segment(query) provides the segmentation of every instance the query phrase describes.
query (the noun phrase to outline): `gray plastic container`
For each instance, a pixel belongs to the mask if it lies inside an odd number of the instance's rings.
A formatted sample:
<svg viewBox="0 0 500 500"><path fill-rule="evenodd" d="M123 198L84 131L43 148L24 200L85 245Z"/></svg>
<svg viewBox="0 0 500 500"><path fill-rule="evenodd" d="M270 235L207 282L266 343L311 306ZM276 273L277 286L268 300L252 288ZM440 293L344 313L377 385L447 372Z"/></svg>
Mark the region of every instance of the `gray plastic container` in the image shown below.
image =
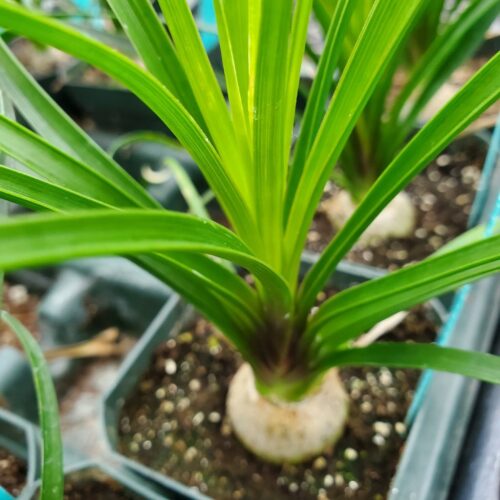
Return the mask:
<svg viewBox="0 0 500 500"><path fill-rule="evenodd" d="M25 420L10 413L4 410L0 409L0 447L7 450L17 457L25 461L27 468L26 485L18 498L20 500L26 500L30 497L30 493L34 483L39 474L40 468L38 442L35 428Z"/></svg>

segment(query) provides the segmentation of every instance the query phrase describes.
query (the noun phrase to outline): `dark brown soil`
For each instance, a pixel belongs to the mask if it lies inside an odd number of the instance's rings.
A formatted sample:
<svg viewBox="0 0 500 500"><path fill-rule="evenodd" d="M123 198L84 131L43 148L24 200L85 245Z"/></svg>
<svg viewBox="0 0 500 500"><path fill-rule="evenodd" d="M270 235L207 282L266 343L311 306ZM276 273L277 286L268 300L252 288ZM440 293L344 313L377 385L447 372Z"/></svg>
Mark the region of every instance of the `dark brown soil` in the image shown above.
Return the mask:
<svg viewBox="0 0 500 500"><path fill-rule="evenodd" d="M3 289L3 298L2 307L14 316L37 338L39 337L39 331L37 310L40 298L37 295L30 293L24 285L16 284L16 285L5 282ZM0 324L0 347L9 345L21 349L18 339L5 325Z"/></svg>
<svg viewBox="0 0 500 500"><path fill-rule="evenodd" d="M393 269L398 268L408 263L420 261L452 239L465 231L467 227L467 222L476 191L487 149L477 139L467 138L452 145L442 154L421 174L415 178L406 190L410 195L417 210L417 223L414 235L410 238L394 238L375 246L361 248L356 246L347 256L348 260L383 268ZM321 208L317 213L308 236L308 249L317 252L323 250L334 235L335 231ZM338 188L330 183L325 191L324 199L335 195Z"/></svg>
<svg viewBox="0 0 500 500"><path fill-rule="evenodd" d="M191 329L159 346L153 357L150 367L124 405L119 422L120 452L217 499L289 499L291 494L300 499L354 498L363 499L385 499L404 441L405 430L404 420L419 374L411 370L401 370L353 368L341 370L341 376L351 400L350 417L345 433L334 449L304 464L278 466L264 463L248 452L233 436L225 417L225 399L229 382L241 362L240 358L221 338L206 321L199 319ZM424 308L419 308L409 314L405 321L385 338L395 340L431 341L436 331Z"/></svg>
<svg viewBox="0 0 500 500"><path fill-rule="evenodd" d="M82 477L77 476L66 479L64 490L64 500L139 500L143 498L124 489L122 485L110 478L101 474L97 475L94 474L95 477L86 475Z"/></svg>
<svg viewBox="0 0 500 500"><path fill-rule="evenodd" d="M99 470L93 469L82 472L77 472L65 478L64 491L64 500L143 500L142 497L125 489L122 485Z"/></svg>
<svg viewBox="0 0 500 500"><path fill-rule="evenodd" d="M0 485L14 496L18 496L20 494L26 483L27 468L25 462L19 458L13 455L9 451L0 448Z"/></svg>

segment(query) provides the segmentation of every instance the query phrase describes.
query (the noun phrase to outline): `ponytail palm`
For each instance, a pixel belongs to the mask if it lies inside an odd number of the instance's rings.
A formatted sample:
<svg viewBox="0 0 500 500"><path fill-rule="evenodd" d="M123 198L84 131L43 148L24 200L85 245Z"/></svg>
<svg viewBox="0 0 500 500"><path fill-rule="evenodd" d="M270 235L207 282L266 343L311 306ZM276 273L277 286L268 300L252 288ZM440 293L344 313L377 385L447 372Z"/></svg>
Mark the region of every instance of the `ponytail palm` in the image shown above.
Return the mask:
<svg viewBox="0 0 500 500"><path fill-rule="evenodd" d="M340 157L341 176L336 172L336 178L358 203L378 177L400 151L417 124L425 107L460 65L467 61L483 42L485 33L500 12L500 4L495 0L453 0L449 2L441 0L423 0L420 4L400 46L394 53L357 122ZM314 0L314 12L322 28L327 44L332 42L331 22L346 5L352 4L353 13L343 29L343 40L336 63L342 73L374 4L376 0L361 0L357 2L347 2L335 0ZM328 79L328 91L332 88L331 67L325 72L323 66L327 63L324 59L318 66L318 75ZM316 108L316 95L307 106ZM312 109L306 109L306 120L312 113ZM312 91L317 93L318 81ZM325 92L324 99L329 95Z"/></svg>
<svg viewBox="0 0 500 500"><path fill-rule="evenodd" d="M29 174L0 166L0 196L43 213L13 218L0 224L0 268L6 270L92 255L125 254L178 291L223 332L250 365L261 393L287 401L301 399L327 369L347 363L442 369L500 383L500 359L484 354L470 353L429 345L422 348L380 342L376 346L356 347L353 340L377 322L391 314L500 269L500 235L484 240L466 239L467 243L403 270L344 291L324 303L311 315L317 296L345 254L384 206L418 174L448 143L500 96L500 54L493 58L398 154L367 193L354 215L333 240L301 282L299 278L300 259L309 226L327 180L352 131L424 0L377 0L329 103L320 92L314 95L314 121L302 127L291 163L292 139L298 86L312 1L214 0L230 105L225 102L185 0L159 0L168 29L168 35L148 0L107 0L146 67L62 23L0 0L0 22L4 28L67 52L101 69L136 94L159 116L196 161L230 222L231 230L197 217L163 210L99 148L40 89L13 58L5 45L0 45L0 85L35 129L36 134L4 117L0 117L0 150L26 166ZM331 20L334 38L321 56L331 76L354 1L346 1ZM217 259L227 259L254 276L254 287Z"/></svg>

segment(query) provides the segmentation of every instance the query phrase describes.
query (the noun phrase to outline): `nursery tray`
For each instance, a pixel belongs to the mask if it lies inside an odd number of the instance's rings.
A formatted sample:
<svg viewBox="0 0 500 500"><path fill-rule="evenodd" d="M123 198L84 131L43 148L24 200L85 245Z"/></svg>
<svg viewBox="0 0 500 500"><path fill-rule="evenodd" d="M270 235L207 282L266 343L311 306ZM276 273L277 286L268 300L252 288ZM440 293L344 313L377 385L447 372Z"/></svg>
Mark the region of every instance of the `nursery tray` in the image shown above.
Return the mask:
<svg viewBox="0 0 500 500"><path fill-rule="evenodd" d="M67 262L58 268L58 272L50 280L43 273L30 275L21 281L31 290L36 290L42 294L37 311L41 345L43 349L55 348L88 340L95 333L92 327L92 311L100 311L100 317L106 317L114 326L126 328L128 332L142 332L155 316L171 295L171 290L155 277L124 258L93 258ZM30 366L24 354L14 347L0 346L0 394L13 412L35 422L38 418L35 389L33 383ZM66 378L78 369L79 363L74 360L61 359L51 363L51 373L57 385L66 386ZM46 277L48 286L32 287L33 276ZM24 277L15 274L8 276L12 279Z"/></svg>
<svg viewBox="0 0 500 500"><path fill-rule="evenodd" d="M480 385L478 381L455 375L435 372L432 377L424 400L410 433L390 498L394 500L405 500L413 498L420 500L442 500L447 499L460 452L466 435L469 422ZM488 352L491 347L500 314L500 276L497 274L470 286L465 302L457 311L451 312L457 314L457 321L452 331L447 345L465 350ZM490 166L492 171L489 186L485 194L484 207L477 222L486 224L494 213L497 213L498 194L500 190L500 170L498 166L500 135L500 126L497 126L492 148L489 153Z"/></svg>

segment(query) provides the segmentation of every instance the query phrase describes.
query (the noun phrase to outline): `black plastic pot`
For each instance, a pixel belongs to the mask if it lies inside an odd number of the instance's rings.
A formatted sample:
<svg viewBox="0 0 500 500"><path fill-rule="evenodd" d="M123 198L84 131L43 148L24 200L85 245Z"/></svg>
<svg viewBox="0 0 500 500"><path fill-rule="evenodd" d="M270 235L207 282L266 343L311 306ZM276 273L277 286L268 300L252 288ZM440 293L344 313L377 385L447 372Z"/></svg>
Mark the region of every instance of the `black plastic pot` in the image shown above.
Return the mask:
<svg viewBox="0 0 500 500"><path fill-rule="evenodd" d="M166 500L160 489L156 490L145 483L143 479L130 471L110 464L103 461L83 461L65 468L65 479L71 478L76 479L111 480L123 488L126 493L134 495L139 499L150 500ZM40 481L37 481L30 489L29 495L25 497L34 500L38 499L38 491L40 487Z"/></svg>
<svg viewBox="0 0 500 500"><path fill-rule="evenodd" d="M15 456L24 461L27 467L26 485L18 498L21 500L27 499L35 481L39 474L38 445L35 428L29 423L23 419L1 409L0 410L0 448L6 449Z"/></svg>
<svg viewBox="0 0 500 500"><path fill-rule="evenodd" d="M127 397L132 392L141 376L147 369L153 352L160 343L170 337L178 334L187 322L193 318L194 313L192 308L184 303L179 297L174 295L165 306L145 333L135 348L125 360L118 376L116 385L108 392L104 399L103 412L103 420L107 440L114 457L126 466L152 481L161 485L179 498L203 499L207 497L127 457L121 455L117 453L118 435L117 431L119 415ZM356 264L342 263L332 277L336 287L345 288L364 281L380 276L384 272ZM446 312L439 301L433 301L435 319L439 324L446 316ZM310 254L305 254L303 261L303 270L307 269L318 257Z"/></svg>
<svg viewBox="0 0 500 500"><path fill-rule="evenodd" d="M80 120L89 120L92 127L96 127L103 130L123 133L140 130L151 130L161 132L169 132L162 121L138 98L126 89L112 85L91 85L73 80L64 85L61 91L63 97L65 109Z"/></svg>

